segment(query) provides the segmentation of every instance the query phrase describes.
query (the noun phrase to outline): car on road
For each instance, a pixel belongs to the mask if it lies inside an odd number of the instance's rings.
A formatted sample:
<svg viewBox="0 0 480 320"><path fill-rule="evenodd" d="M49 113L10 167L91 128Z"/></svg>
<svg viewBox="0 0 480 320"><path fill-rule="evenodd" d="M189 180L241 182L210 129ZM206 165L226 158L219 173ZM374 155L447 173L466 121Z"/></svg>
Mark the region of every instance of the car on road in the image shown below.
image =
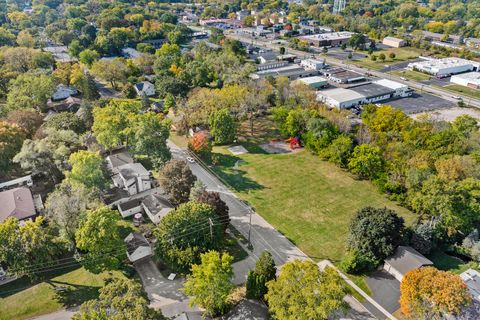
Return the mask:
<svg viewBox="0 0 480 320"><path fill-rule="evenodd" d="M195 159L191 157L187 157L186 160L190 163L195 163Z"/></svg>
<svg viewBox="0 0 480 320"><path fill-rule="evenodd" d="M462 97L458 96L452 96L453 98L459 100L463 100Z"/></svg>
<svg viewBox="0 0 480 320"><path fill-rule="evenodd" d="M408 81L408 79L404 77L400 77L400 79L404 81Z"/></svg>

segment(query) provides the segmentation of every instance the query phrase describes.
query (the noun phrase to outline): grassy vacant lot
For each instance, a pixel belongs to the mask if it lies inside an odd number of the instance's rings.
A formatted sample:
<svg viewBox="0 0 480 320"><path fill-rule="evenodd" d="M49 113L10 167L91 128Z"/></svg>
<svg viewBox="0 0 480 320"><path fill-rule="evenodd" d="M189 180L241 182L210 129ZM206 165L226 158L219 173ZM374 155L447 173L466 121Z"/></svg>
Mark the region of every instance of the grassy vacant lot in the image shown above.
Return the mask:
<svg viewBox="0 0 480 320"><path fill-rule="evenodd" d="M373 61L368 57L361 60L352 60L352 63L361 66L371 69L375 70L379 70L384 69L385 65L389 65L405 61L416 58L421 54L421 51L415 48L390 48L376 51L372 54L378 57L381 53L385 54L387 60L383 61L377 58L377 61ZM393 52L397 56L393 59L389 58L389 54Z"/></svg>
<svg viewBox="0 0 480 320"><path fill-rule="evenodd" d="M452 92L459 93L460 93L473 98L480 99L480 90L470 88L460 85L455 84L451 84L443 87L441 88Z"/></svg>
<svg viewBox="0 0 480 320"><path fill-rule="evenodd" d="M426 74L417 71L409 70L397 70L389 72L389 73L397 76L406 78L407 79L416 81L429 80L430 78L430 76Z"/></svg>
<svg viewBox="0 0 480 320"><path fill-rule="evenodd" d="M91 273L82 268L77 268L55 276L47 280L32 286L28 286L28 284L24 279L20 279L0 287L0 320L21 319L27 319L32 317L57 311L61 309L79 305L85 301L98 297L98 290L103 286L105 278L111 275L122 277L124 276L119 272L109 273L104 273L97 275ZM64 286L68 289L63 292L57 292L54 288L59 286Z"/></svg>
<svg viewBox="0 0 480 320"><path fill-rule="evenodd" d="M390 201L369 182L356 180L348 173L329 163L322 160L306 151L293 154L274 155L265 153L253 144L244 144L251 152L240 156L233 156L223 147L215 148L218 164L215 168L220 176L230 184L240 196L251 204L257 212L310 256L315 259L329 259L337 263L345 253L345 243L350 219L358 209L368 206L382 207L386 206L396 210L410 223L416 219L412 213ZM238 160L244 160L237 171L234 167Z"/></svg>

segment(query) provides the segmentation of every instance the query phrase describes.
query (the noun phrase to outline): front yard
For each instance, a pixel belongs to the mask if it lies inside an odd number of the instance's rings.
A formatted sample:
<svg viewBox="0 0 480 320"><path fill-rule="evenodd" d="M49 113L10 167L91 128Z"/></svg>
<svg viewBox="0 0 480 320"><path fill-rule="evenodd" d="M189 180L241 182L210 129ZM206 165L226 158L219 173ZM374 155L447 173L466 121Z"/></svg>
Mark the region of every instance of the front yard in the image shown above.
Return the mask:
<svg viewBox="0 0 480 320"><path fill-rule="evenodd" d="M42 282L30 286L26 279L20 279L0 287L0 320L9 320L14 319L18 320L25 319L54 312L66 308L77 306L90 299L95 299L98 295L98 291L104 284L104 280L110 276L125 277L119 272L114 272L110 273L106 272L96 275L87 271L82 267L68 269L63 273L58 272ZM55 287L61 287L63 290L55 290Z"/></svg>

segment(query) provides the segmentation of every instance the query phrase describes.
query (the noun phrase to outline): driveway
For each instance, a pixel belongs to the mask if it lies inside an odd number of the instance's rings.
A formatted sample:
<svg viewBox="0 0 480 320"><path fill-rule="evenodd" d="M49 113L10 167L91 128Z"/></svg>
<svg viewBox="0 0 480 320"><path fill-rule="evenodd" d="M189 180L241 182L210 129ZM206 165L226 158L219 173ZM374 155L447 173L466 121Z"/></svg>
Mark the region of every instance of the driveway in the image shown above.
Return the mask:
<svg viewBox="0 0 480 320"><path fill-rule="evenodd" d="M372 292L371 297L385 309L391 313L393 313L400 308L399 302L400 296L400 282L387 272L384 270L377 270L367 277L366 281Z"/></svg>

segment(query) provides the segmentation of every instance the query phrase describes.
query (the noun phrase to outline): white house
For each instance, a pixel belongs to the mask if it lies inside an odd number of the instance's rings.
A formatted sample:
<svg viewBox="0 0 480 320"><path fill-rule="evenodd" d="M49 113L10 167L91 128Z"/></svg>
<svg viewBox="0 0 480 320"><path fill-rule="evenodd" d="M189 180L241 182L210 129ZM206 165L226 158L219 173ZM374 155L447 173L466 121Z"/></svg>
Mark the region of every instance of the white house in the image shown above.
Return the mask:
<svg viewBox="0 0 480 320"><path fill-rule="evenodd" d="M137 83L134 87L137 94L137 95L141 97L144 93L147 96L154 96L155 94L155 87L151 82L147 81L144 81Z"/></svg>
<svg viewBox="0 0 480 320"><path fill-rule="evenodd" d="M113 176L114 185L118 187L127 191L129 195L134 195L136 194L152 188L149 172L144 168L142 164L138 163L130 163L117 167L118 174Z"/></svg>
<svg viewBox="0 0 480 320"><path fill-rule="evenodd" d="M128 235L124 240L126 244L127 248L127 256L129 260L133 263L135 263L143 260L148 259L153 256L153 252L149 242L142 234L137 232L133 232Z"/></svg>
<svg viewBox="0 0 480 320"><path fill-rule="evenodd" d="M68 86L61 84L59 84L56 88L55 92L52 95L51 99L54 101L63 100L68 98L71 96L77 95L78 93L77 89L73 87Z"/></svg>
<svg viewBox="0 0 480 320"><path fill-rule="evenodd" d="M412 270L420 268L425 266L429 266L433 265L432 261L426 258L416 250L410 247L406 246L399 246L396 250L394 254L385 260L383 268L385 270L392 275L399 281L401 282L406 273Z"/></svg>
<svg viewBox="0 0 480 320"><path fill-rule="evenodd" d="M142 213L143 212L142 201L138 199L128 201L124 202L117 205L117 208L123 218L126 218L134 215L138 213Z"/></svg>
<svg viewBox="0 0 480 320"><path fill-rule="evenodd" d="M144 211L148 216L153 223L158 224L163 217L170 212L174 208L172 204L165 198L161 196L157 195L152 195L152 194L145 197L142 201L142 207Z"/></svg>

